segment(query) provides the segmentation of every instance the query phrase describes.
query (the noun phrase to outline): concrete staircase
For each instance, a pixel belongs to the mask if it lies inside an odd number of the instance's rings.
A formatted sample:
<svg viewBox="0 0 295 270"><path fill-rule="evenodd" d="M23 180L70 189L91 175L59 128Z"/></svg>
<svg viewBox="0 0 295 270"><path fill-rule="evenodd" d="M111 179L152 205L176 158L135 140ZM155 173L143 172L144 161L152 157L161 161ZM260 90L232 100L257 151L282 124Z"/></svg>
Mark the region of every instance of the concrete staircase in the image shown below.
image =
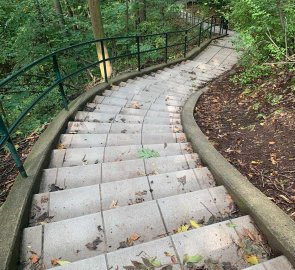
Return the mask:
<svg viewBox="0 0 295 270"><path fill-rule="evenodd" d="M154 269L169 270L173 269L276 270L280 269L289 270L293 269L284 256L269 260L268 248L250 217L241 215L224 186L217 186L209 170L203 166L197 154L193 150L182 129L180 116L182 107L189 96L203 84L215 78L231 68L237 62L237 56L227 38L214 43L195 59L150 75L128 81L105 91L103 96L98 96L81 111L77 113L74 120L69 123L65 134L61 135L59 143L52 152L49 168L44 170L39 193L34 195L31 212L30 225L23 233L21 261L21 269L53 269L119 270ZM251 257L256 256L261 264L251 267ZM53 267L65 263L63 266Z"/></svg>

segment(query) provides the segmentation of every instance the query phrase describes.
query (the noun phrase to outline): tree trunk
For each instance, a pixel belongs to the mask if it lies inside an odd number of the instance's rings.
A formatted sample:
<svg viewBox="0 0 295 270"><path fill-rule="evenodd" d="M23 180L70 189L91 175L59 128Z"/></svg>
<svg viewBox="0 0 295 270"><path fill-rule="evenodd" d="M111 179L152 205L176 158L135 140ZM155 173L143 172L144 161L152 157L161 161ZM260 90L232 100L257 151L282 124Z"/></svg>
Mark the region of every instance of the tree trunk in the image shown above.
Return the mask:
<svg viewBox="0 0 295 270"><path fill-rule="evenodd" d="M129 32L129 0L126 0L125 4L126 2L126 26L125 27L127 35Z"/></svg>
<svg viewBox="0 0 295 270"><path fill-rule="evenodd" d="M142 0L140 1L139 14L139 18L140 22L142 22L146 21L146 0Z"/></svg>
<svg viewBox="0 0 295 270"><path fill-rule="evenodd" d="M61 0L54 0L54 4L56 13L59 19L59 23L62 29L63 28L65 27L65 21L63 13L62 8L60 1Z"/></svg>
<svg viewBox="0 0 295 270"><path fill-rule="evenodd" d="M88 0L88 3L90 14L92 25L93 32L94 36L95 39L99 39L104 38L104 34L103 23L100 6L99 0ZM102 52L102 48L100 43L97 43L96 46L98 59L101 60L103 59ZM110 61L107 61L106 64L107 77L110 77L112 73L112 67ZM103 80L104 78L105 80L106 76L104 70L104 66L102 62L99 66ZM104 46L104 52L106 60L109 57L107 49L105 45Z"/></svg>

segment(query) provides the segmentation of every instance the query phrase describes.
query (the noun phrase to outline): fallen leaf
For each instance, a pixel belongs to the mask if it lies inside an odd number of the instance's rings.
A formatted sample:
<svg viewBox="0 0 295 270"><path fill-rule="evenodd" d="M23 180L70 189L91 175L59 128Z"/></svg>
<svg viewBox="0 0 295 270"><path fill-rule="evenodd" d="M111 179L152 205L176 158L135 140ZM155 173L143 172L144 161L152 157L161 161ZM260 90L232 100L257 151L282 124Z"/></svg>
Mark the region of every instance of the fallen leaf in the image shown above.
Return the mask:
<svg viewBox="0 0 295 270"><path fill-rule="evenodd" d="M277 142L272 141L269 142L270 145L273 145Z"/></svg>
<svg viewBox="0 0 295 270"><path fill-rule="evenodd" d="M57 149L66 149L66 146L65 148L64 144L59 143L57 146Z"/></svg>
<svg viewBox="0 0 295 270"><path fill-rule="evenodd" d="M39 256L36 254L32 254L29 259L30 259L31 263L34 264L38 263L39 260Z"/></svg>
<svg viewBox="0 0 295 270"><path fill-rule="evenodd" d="M177 229L177 233L185 232L188 231L189 227L189 225L182 225Z"/></svg>
<svg viewBox="0 0 295 270"><path fill-rule="evenodd" d="M270 155L270 159L273 165L276 165L277 164L276 155L275 153L271 153Z"/></svg>
<svg viewBox="0 0 295 270"><path fill-rule="evenodd" d="M256 257L258 256L252 255L250 256L246 256L245 260L247 260L245 261L252 265L257 265L259 262L258 258Z"/></svg>
<svg viewBox="0 0 295 270"><path fill-rule="evenodd" d="M169 252L166 252L165 250L164 255L168 257L174 256L173 255L173 254Z"/></svg>
<svg viewBox="0 0 295 270"><path fill-rule="evenodd" d="M199 224L194 220L190 220L190 225L194 228L199 228L202 226Z"/></svg>
<svg viewBox="0 0 295 270"><path fill-rule="evenodd" d="M67 265L65 264L70 264L70 262L68 261L63 260L59 260L57 261L60 266Z"/></svg>
<svg viewBox="0 0 295 270"><path fill-rule="evenodd" d="M139 239L141 237L136 233L132 233L129 239L132 241L135 241Z"/></svg>
<svg viewBox="0 0 295 270"><path fill-rule="evenodd" d="M247 236L254 242L256 239L256 238L252 232L248 229L244 228L244 231Z"/></svg>
<svg viewBox="0 0 295 270"><path fill-rule="evenodd" d="M203 257L199 255L191 256L190 256L186 254L185 254L183 259L183 263L184 265L188 263L198 263L203 260Z"/></svg>
<svg viewBox="0 0 295 270"><path fill-rule="evenodd" d="M96 250L98 245L103 242L100 238L101 237L97 237L94 241L90 243L90 242L85 245L89 250Z"/></svg>
<svg viewBox="0 0 295 270"><path fill-rule="evenodd" d="M227 226L231 228L235 228L238 226L235 224L230 222L225 224L227 225Z"/></svg>
<svg viewBox="0 0 295 270"><path fill-rule="evenodd" d="M109 208L112 209L119 207L118 206L118 200L113 200Z"/></svg>
<svg viewBox="0 0 295 270"><path fill-rule="evenodd" d="M174 255L170 257L172 263L175 264L177 263L177 259L175 255Z"/></svg>
<svg viewBox="0 0 295 270"><path fill-rule="evenodd" d="M51 259L51 264L54 266L59 266L57 265L62 266L68 264L72 263L71 262L59 259L53 258L55 259Z"/></svg>

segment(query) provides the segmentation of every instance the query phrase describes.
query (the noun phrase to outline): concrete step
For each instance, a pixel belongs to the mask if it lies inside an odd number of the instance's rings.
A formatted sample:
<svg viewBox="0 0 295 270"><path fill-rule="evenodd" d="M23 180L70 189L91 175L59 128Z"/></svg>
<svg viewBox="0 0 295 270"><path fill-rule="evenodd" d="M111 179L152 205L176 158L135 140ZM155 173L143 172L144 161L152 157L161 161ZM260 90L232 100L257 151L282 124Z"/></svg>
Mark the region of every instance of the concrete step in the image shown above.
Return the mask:
<svg viewBox="0 0 295 270"><path fill-rule="evenodd" d="M60 138L59 142L56 148L60 149L75 148L90 148L97 147L114 146L135 145L154 144L177 143L175 142L183 143L188 142L184 133L159 133L161 134L150 132L152 133L128 134L123 133L111 134L62 134Z"/></svg>
<svg viewBox="0 0 295 270"><path fill-rule="evenodd" d="M145 109L150 107L152 103L160 104L168 106L183 106L186 100L182 100L182 101L163 98L154 100L155 99L151 99L145 100L140 98L139 96L136 100L136 98L133 98L132 100L121 98L114 97L110 96L105 97L103 96L96 96L92 103L109 105L116 106L129 106L127 105L135 102L141 104L142 108Z"/></svg>
<svg viewBox="0 0 295 270"><path fill-rule="evenodd" d="M180 233L175 234L170 237L166 236L166 230L156 203L152 201L145 204L149 206L145 211L145 215L140 220L137 215L141 215L142 205L133 205L128 207L105 211L103 215L95 214L25 229L23 236L22 261L26 261L30 255L30 250L34 250L36 254L42 254L42 262L46 268L52 267L51 260L56 257L74 263L72 268L61 267L60 269L78 269L74 262L80 264L81 269L105 269L106 261L97 255L106 253L107 262L107 269L122 269L126 266L132 265L131 261L143 262L141 257L155 258L163 265L172 263L170 257L174 256L178 264L173 264L173 269L181 269L184 256L201 256L201 260L195 267L201 266L208 261L223 262L232 265L239 270L243 269L250 265L244 261L240 246L236 244L245 240L252 241L244 232L250 232L254 235L259 235L248 216L241 217ZM140 237L132 242L133 246L125 248L117 248L127 246L126 241L135 233ZM262 253L260 261L266 260L266 256ZM88 268L96 261L95 268ZM132 211L122 211L133 207ZM123 220L130 220L128 224Z"/></svg>
<svg viewBox="0 0 295 270"><path fill-rule="evenodd" d="M244 269L246 270L295 270L295 269L288 260L285 256L280 256L276 258L275 258L260 264Z"/></svg>
<svg viewBox="0 0 295 270"><path fill-rule="evenodd" d="M83 121L101 123L119 123L136 124L140 124L144 123L147 124L170 125L178 125L181 121L179 117L177 118L170 117L168 113L166 117L163 117L160 112L158 117L156 117L157 113L149 113L154 116L134 115L134 111L134 109L128 109L132 111L133 114L125 114L109 113L93 112L89 112L81 111L77 113L75 117L75 121ZM140 110L135 110L135 112L140 113Z"/></svg>
<svg viewBox="0 0 295 270"><path fill-rule="evenodd" d="M66 133L73 134L103 134L108 133L113 134L124 133L129 134L148 133L154 130L157 130L157 133L178 133L183 132L182 125L165 125L143 124L138 124L116 123L106 123L84 122L68 122L68 128Z"/></svg>
<svg viewBox="0 0 295 270"><path fill-rule="evenodd" d="M142 104L138 102L134 101L127 101L126 105L107 105L99 103L88 103L85 109L83 110L88 111L95 111L99 112L99 111L103 112L103 110L104 106L108 106L112 107L108 110L112 111L110 109L115 107L118 109L115 109L111 112L117 112L119 107L121 111L121 109L124 108L138 108L153 111L167 112L174 113L179 113L182 111L182 107L178 106L168 106L164 104L150 104L148 103ZM100 111L100 109L102 105L102 109Z"/></svg>
<svg viewBox="0 0 295 270"><path fill-rule="evenodd" d="M92 165L88 165L69 167L65 167L45 169L42 176L40 188L40 193L48 192L52 190L61 189L68 189L116 181L119 181L123 179L135 178L145 176L151 176L197 168L197 169L202 168L199 158L197 154L187 154L185 155L181 155L162 157L158 157L146 159L140 159L112 162L100 163Z"/></svg>
<svg viewBox="0 0 295 270"><path fill-rule="evenodd" d="M136 107L132 108L123 108L119 111L115 109L112 113L111 110L105 112L101 107L99 111L96 110L96 108L93 112L83 111L78 111L75 117L75 120L80 121L105 121L109 122L111 118L115 118L118 114L121 115L133 115L150 117L161 118L175 118L180 119L180 114L178 113L163 112L148 110L140 109L140 107ZM113 105L112 108L114 107ZM120 107L115 107L118 108Z"/></svg>
<svg viewBox="0 0 295 270"><path fill-rule="evenodd" d="M125 99L130 100L153 101L153 103L156 99L168 101L169 100L182 101L187 99L189 95L185 94L176 93L168 94L167 92L163 94L162 92L158 91L153 91L153 86L149 86L148 91L144 90L138 91L134 91L134 89L128 89L130 88L124 89L120 88L116 90L105 90L102 96L109 97L113 97Z"/></svg>
<svg viewBox="0 0 295 270"><path fill-rule="evenodd" d="M159 157L168 156L172 156L192 153L192 147L190 143L173 143L174 141L173 136L169 137L165 136L166 140L167 138L168 143L156 144L130 145L101 147L83 148L56 149L52 151L49 168L68 167L96 164L104 162L112 162L119 161L136 159L141 158L142 152L151 150L154 155ZM147 137L147 142L150 140L157 139L161 140L161 136L153 137ZM171 138L172 143L169 142Z"/></svg>
<svg viewBox="0 0 295 270"><path fill-rule="evenodd" d="M54 192L38 194L34 195L30 220L30 226L36 226L45 223L51 223L105 211L126 212L127 208L131 211L134 209L130 206L141 204L141 208L144 214L146 208L149 208L149 202L154 200L153 191L150 187L151 185L146 177L138 178L109 183ZM181 225L185 224L189 224L190 220L201 221L203 226L214 221L231 217L235 207L231 198L227 193L223 186L207 189L191 191L187 193L180 192L180 194L160 198L156 199L162 214L168 234L174 234ZM197 187L197 183L195 175L191 172L193 179L196 183L195 188Z"/></svg>

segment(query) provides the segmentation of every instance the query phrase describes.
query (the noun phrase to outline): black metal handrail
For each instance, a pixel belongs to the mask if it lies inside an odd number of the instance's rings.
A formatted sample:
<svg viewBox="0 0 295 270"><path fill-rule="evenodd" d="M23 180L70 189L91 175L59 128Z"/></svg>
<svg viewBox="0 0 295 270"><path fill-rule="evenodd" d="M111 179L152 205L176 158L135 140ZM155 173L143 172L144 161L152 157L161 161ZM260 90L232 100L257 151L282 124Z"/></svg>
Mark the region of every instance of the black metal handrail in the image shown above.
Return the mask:
<svg viewBox="0 0 295 270"><path fill-rule="evenodd" d="M0 117L0 133L2 136L0 140L0 149L6 144L13 158L20 173L24 177L28 177L12 140L11 135L17 127L29 112L46 96L55 88L58 87L63 105L63 106L68 111L68 101L64 89L64 81L84 71L102 63L104 70L104 76L105 82L108 82L108 77L106 65L107 61L112 61L133 56L137 56L137 68L139 72L141 69L141 55L145 53L162 50L164 50L164 60L166 64L168 61L168 49L177 46L183 46L183 55L185 58L191 41L196 41L191 45L196 45L200 46L202 38L205 32L208 32L211 38L212 32L216 32L216 26L219 26L219 35L226 33L227 35L227 26L226 28L222 19L218 24L217 22L218 16L213 16L203 20L187 29L152 34L115 37L111 37L93 40L77 44L57 50L45 56L40 58L18 70L18 71L0 82L0 89L6 86L11 82L16 80L26 72L43 63L49 60L51 63L51 68L55 75L54 81L38 96L33 100L29 106L22 111L13 123L9 126L4 116L4 111L1 112ZM87 65L64 76L62 74L59 65L58 57L65 52L70 52L77 48L92 44L99 44L102 50L102 59ZM105 56L104 46L107 41L117 41L119 40L129 40L134 41L134 46L135 44L138 51L106 58ZM147 50L140 50L141 40L150 37L156 37L158 36L163 37L166 45ZM169 44L168 39L169 35L175 34L182 33L184 41L172 44ZM188 38L189 33L195 29L197 29L197 33L190 38Z"/></svg>

